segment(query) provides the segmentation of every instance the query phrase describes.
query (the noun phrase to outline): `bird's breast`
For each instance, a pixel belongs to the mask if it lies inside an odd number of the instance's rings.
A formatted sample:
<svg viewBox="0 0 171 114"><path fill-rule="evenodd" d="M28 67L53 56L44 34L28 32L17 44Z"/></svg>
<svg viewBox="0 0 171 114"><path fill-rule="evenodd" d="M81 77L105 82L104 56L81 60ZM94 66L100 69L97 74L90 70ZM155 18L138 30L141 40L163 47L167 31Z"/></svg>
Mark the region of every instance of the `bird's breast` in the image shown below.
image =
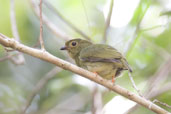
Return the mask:
<svg viewBox="0 0 171 114"><path fill-rule="evenodd" d="M113 63L109 63L99 62L84 62L81 67L82 67L92 72L95 72L99 75L106 79L112 79L112 76L114 76L116 72L116 69Z"/></svg>

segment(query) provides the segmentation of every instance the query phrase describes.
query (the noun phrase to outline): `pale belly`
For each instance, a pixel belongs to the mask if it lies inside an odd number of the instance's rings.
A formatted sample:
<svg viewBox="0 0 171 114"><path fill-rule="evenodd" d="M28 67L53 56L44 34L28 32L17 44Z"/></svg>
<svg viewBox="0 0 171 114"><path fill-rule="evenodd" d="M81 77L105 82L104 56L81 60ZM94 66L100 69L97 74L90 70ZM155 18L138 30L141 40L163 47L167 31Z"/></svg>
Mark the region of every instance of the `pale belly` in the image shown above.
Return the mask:
<svg viewBox="0 0 171 114"><path fill-rule="evenodd" d="M117 69L113 63L109 63L99 62L85 62L82 67L92 72L96 72L96 73L104 78L109 80L112 79L113 76L115 76Z"/></svg>

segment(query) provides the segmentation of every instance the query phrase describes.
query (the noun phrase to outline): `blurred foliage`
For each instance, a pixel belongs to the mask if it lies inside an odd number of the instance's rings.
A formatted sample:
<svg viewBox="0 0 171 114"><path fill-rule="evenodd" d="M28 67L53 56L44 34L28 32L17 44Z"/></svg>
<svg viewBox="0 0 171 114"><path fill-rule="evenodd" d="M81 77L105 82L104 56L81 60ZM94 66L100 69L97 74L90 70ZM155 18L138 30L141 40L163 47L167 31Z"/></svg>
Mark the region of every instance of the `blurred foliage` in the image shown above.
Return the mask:
<svg viewBox="0 0 171 114"><path fill-rule="evenodd" d="M132 18L128 24L119 28L111 26L107 36L109 44L115 47L123 52L127 44L131 41L132 37L136 37L129 52L129 56L127 58L129 63L133 69L133 75L136 83L141 90L144 91L148 88L147 82L158 70L161 65L166 61L160 51L147 43L144 43L144 39L171 54L171 19L169 18L170 14L169 10L165 11L167 2L162 0L140 0L140 1L132 16ZM60 114L83 114L91 112L94 98L93 100L92 92L94 87L94 82L86 81L85 78L79 78L68 71L62 70L51 80L45 86L35 97L31 105L27 111L29 113L41 114L46 112L49 113L56 111ZM26 61L24 65L14 65L10 60L0 62L0 114L17 114L21 109L21 108L26 102L31 92L40 79L54 67L54 65L48 63L27 55L24 55ZM103 9L108 0L84 0L84 5L82 4L81 0L48 0L61 14L85 33L89 35L96 44L102 41L103 32L105 23L105 19ZM36 43L39 36L39 20L35 15L31 6L28 0L15 0L15 7L16 17L19 34L21 38L21 42L29 46L33 46ZM48 51L59 58L67 59L66 54L60 51L60 47L64 45L64 41L60 40L57 36L54 36L50 30L44 24L44 36L45 46ZM12 38L10 16L10 0L0 0L0 33L4 34ZM55 16L50 10L43 5L43 11L53 23L68 35L72 37L82 37L77 33L68 27L60 18ZM102 96L103 105L109 102L117 94L101 87L98 88ZM124 73L122 77L117 79L116 83L134 92L127 74L128 73ZM156 97L161 101L171 105L171 90ZM136 114L153 114L152 112L142 107L133 112ZM0 45L0 57L4 57L5 53L4 49ZM164 26L143 31L143 29L149 28L161 24ZM171 74L170 72L167 81L163 84L170 83ZM169 111L171 110L163 106L161 106ZM87 14L85 14L84 7L85 6ZM138 27L137 32L134 31ZM87 16L89 21L87 23Z"/></svg>

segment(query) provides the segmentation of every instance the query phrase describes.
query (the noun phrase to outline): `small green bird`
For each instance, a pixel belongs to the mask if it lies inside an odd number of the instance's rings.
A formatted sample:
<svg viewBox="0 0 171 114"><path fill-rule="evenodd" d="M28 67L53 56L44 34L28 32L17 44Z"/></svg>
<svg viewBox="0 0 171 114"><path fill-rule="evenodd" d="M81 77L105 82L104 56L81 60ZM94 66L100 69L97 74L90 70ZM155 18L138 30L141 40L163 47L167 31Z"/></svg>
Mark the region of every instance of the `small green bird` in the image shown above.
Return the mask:
<svg viewBox="0 0 171 114"><path fill-rule="evenodd" d="M78 66L98 74L102 77L106 79L111 80L112 78L112 82L114 82L114 78L118 76L123 70L129 70L129 72L133 72L132 71L126 60L122 55L121 53L120 53L114 48L108 45L102 44L94 44L86 40L78 39L72 39L74 40L70 40L65 43L65 47L62 47L61 50L67 50L69 54L75 61Z"/></svg>

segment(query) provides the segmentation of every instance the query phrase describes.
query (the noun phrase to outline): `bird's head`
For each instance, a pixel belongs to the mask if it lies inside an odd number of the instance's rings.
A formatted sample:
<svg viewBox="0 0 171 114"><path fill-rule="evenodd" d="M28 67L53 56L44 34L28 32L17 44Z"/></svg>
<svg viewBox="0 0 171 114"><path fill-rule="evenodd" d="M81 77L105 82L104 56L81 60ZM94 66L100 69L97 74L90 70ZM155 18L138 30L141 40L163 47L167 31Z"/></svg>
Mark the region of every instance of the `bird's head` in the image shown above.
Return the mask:
<svg viewBox="0 0 171 114"><path fill-rule="evenodd" d="M64 47L61 48L61 50L67 50L69 54L72 58L74 58L79 54L81 50L91 45L92 45L92 43L86 40L80 39L73 39L71 40L70 40L66 42Z"/></svg>

